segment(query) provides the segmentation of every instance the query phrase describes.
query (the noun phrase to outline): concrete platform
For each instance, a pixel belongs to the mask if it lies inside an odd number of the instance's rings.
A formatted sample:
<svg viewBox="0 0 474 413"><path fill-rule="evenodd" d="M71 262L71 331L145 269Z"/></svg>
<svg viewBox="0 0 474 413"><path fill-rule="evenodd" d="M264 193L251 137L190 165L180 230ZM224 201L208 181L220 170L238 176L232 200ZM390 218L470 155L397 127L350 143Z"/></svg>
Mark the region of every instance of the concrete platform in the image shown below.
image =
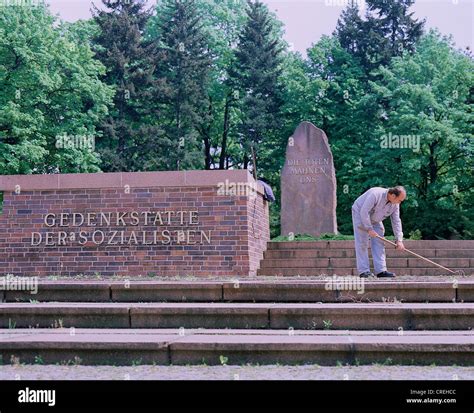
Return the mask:
<svg viewBox="0 0 474 413"><path fill-rule="evenodd" d="M474 337L472 331L391 332L381 331L333 331L217 330L144 330L76 329L72 332L68 329L27 329L23 330L0 330L0 353L3 363L12 364L41 362L45 364L58 363L131 365L136 363L165 365L174 364L224 364L233 365L245 363L273 364L277 363L290 364L316 363L321 365L386 363L393 364L473 365L474 361Z"/></svg>
<svg viewBox="0 0 474 413"><path fill-rule="evenodd" d="M328 280L335 280L330 277L322 277L316 280L294 280L282 278L278 280L266 280L262 277L255 281L236 280L232 281L121 281L39 281L37 294L32 294L28 291L0 291L0 302L29 302L33 300L41 302L135 302L356 302L383 302L390 301L413 302L474 302L474 278L464 277L438 277L439 281L405 281L402 277L389 281L371 278L363 281L361 285L353 285L353 290L343 286L328 286ZM359 288L363 285L363 291Z"/></svg>
<svg viewBox="0 0 474 413"><path fill-rule="evenodd" d="M303 303L164 303L27 303L5 303L1 305L0 328L53 328L64 327L87 328L201 328L290 329L339 329L410 330L466 330L474 328L474 303Z"/></svg>

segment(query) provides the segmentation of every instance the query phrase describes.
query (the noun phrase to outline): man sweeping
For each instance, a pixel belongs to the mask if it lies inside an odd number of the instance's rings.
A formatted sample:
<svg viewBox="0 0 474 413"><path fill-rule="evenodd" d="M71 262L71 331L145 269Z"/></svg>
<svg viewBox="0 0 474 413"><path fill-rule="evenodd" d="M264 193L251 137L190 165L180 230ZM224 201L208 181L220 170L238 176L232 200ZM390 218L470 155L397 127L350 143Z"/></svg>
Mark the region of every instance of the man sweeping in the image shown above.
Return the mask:
<svg viewBox="0 0 474 413"><path fill-rule="evenodd" d="M400 218L400 203L406 199L406 192L403 186L397 186L389 189L379 187L375 187L368 190L363 194L357 198L352 207L352 216L354 231L357 268L360 277L366 278L373 275L370 270L368 251L369 241L370 240L375 273L380 278L394 278L395 274L387 271L385 251L383 240L377 239L377 234L383 238L385 230L382 221L390 216L393 230L396 240L396 248L400 250L404 250L402 226Z"/></svg>

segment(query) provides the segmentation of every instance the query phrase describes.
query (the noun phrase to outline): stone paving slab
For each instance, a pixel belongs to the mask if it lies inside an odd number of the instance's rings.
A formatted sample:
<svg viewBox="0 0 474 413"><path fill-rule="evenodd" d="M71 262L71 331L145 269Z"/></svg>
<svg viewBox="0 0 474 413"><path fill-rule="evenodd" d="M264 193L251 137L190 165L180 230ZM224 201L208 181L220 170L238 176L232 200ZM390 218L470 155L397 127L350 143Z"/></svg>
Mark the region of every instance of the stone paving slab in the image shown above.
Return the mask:
<svg viewBox="0 0 474 413"><path fill-rule="evenodd" d="M226 331L201 331L197 334L188 330L185 335L129 330L127 334L112 331L102 332L77 329L73 334L55 331L42 333L32 331L11 333L7 330L0 330L0 353L4 362L13 364L39 362L50 363L71 361L77 364L131 364L137 362L163 364L223 364L260 363L271 364L276 362L294 364L302 363L335 364L339 362L345 364L383 362L389 359L394 363L430 364L434 362L441 365L458 364L472 365L474 361L474 338L472 331L449 335L435 331L430 334L386 334L366 332L335 334L324 334L320 332L274 332L270 334L242 334Z"/></svg>
<svg viewBox="0 0 474 413"><path fill-rule="evenodd" d="M181 380L307 380L363 380L367 381L378 380L418 380L422 381L441 380L445 381L456 380L474 380L474 367L452 366L396 366L384 365L350 366L345 365L337 366L320 366L315 364L290 366L272 365L258 366L254 365L232 366L225 365L219 366L208 366L204 365L190 366L155 366L151 365L141 366L90 366L30 365L2 366L0 373L0 380Z"/></svg>

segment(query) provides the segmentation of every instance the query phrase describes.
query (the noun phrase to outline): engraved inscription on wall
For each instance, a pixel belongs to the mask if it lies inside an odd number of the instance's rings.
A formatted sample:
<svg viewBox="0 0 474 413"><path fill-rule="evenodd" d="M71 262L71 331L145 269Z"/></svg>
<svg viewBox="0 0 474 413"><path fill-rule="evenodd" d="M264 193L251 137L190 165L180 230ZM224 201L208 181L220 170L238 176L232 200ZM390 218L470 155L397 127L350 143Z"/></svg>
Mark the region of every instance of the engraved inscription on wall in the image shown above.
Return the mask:
<svg viewBox="0 0 474 413"><path fill-rule="evenodd" d="M289 175L298 175L298 182L303 184L308 183L316 183L318 175L322 174L326 175L330 172L331 164L329 158L308 158L304 159L287 159L287 164L289 168Z"/></svg>

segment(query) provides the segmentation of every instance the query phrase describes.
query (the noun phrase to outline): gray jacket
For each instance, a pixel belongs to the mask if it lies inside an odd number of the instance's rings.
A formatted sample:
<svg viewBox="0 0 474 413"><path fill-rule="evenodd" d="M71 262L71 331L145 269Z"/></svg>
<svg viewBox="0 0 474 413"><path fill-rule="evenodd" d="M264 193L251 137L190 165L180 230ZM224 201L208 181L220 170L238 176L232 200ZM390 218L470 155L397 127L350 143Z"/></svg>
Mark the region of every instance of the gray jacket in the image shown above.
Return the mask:
<svg viewBox="0 0 474 413"><path fill-rule="evenodd" d="M385 219L390 216L394 234L397 241L402 241L403 239L402 224L400 218L399 204L392 204L387 199L388 189L379 187L375 187L368 190L363 194L357 198L352 207L352 210L356 216L360 216L361 226L366 230L373 229L372 224L380 223Z"/></svg>

